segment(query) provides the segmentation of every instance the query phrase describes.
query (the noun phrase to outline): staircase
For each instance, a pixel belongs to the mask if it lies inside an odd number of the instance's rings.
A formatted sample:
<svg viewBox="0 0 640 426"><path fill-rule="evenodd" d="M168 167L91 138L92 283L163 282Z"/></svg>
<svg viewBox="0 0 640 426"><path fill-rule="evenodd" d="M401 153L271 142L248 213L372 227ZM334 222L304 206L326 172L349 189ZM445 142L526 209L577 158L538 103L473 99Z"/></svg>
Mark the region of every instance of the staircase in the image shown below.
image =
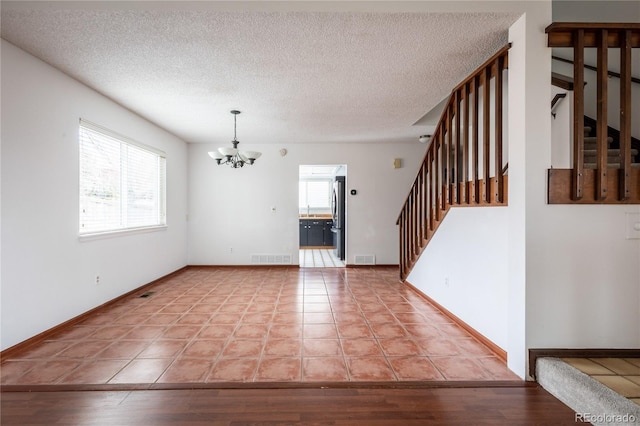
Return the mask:
<svg viewBox="0 0 640 426"><path fill-rule="evenodd" d="M507 206L508 166L503 155L507 148L502 135L506 109L503 104L509 45L508 44L452 90L430 142L425 156L396 222L399 227L400 280L406 279L451 207L466 206ZM572 152L581 154L573 156L571 169L552 168L548 170L548 204L640 204L640 166L638 156L640 142L632 137L632 110L632 84L640 83L632 74L632 49L640 48L640 23L571 23L553 23L547 29L549 47L572 48L574 65L571 89L573 93L573 113L575 117L585 117L585 50L595 50L597 57L597 126L585 126L582 120L573 120ZM609 77L619 78L619 105L608 106ZM620 58L619 73L608 70L608 51L615 48ZM610 138L609 117L614 113L620 116L620 129L617 137Z"/></svg>
<svg viewBox="0 0 640 426"><path fill-rule="evenodd" d="M400 237L400 279L405 280L451 207L474 206L507 206L508 183L507 168L504 157L503 124L507 108L503 107L506 71L508 66L508 51L511 45L507 45L489 59L452 91L429 143L425 157L397 219Z"/></svg>
<svg viewBox="0 0 640 426"><path fill-rule="evenodd" d="M595 133L595 129L590 126L584 126L584 167L587 169L596 169L597 157L597 138ZM613 148L611 147L614 141L614 137L608 136L607 139L607 168L621 169L621 150L618 148ZM638 163L638 150L631 148L631 167L640 168L640 163Z"/></svg>

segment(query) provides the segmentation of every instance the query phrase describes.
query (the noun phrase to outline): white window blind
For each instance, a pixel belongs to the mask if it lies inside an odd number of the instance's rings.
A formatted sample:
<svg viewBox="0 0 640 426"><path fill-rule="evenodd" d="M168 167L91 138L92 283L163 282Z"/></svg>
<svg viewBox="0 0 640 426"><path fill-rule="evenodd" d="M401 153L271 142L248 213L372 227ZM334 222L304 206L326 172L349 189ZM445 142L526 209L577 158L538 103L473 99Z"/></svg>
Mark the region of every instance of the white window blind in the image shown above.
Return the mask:
<svg viewBox="0 0 640 426"><path fill-rule="evenodd" d="M299 208L305 208L308 206L311 208L330 208L331 206L332 180L308 180L299 182Z"/></svg>
<svg viewBox="0 0 640 426"><path fill-rule="evenodd" d="M166 162L164 153L145 146L87 121L81 119L79 134L80 180L80 192L79 197L80 215L79 234L92 234L166 225L165 202Z"/></svg>

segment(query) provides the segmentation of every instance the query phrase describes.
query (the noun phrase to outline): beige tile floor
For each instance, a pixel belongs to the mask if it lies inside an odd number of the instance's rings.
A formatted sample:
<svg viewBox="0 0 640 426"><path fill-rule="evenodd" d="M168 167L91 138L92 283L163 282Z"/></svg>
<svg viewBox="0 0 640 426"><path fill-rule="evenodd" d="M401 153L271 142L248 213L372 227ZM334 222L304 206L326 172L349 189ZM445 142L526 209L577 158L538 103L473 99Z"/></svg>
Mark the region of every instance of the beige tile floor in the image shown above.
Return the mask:
<svg viewBox="0 0 640 426"><path fill-rule="evenodd" d="M345 267L345 262L335 256L333 249L299 249L299 266L306 268L342 267Z"/></svg>
<svg viewBox="0 0 640 426"><path fill-rule="evenodd" d="M397 268L342 268L334 269L247 267L191 267L144 290L154 292L150 297L140 297L141 292L89 316L82 323L69 327L41 343L9 359L4 359L0 368L0 380L3 385L63 384L137 384L166 383L368 381L518 380L502 361L415 292L399 282Z"/></svg>
<svg viewBox="0 0 640 426"><path fill-rule="evenodd" d="M617 393L640 405L640 358L562 358L563 361L571 365L586 374L597 380Z"/></svg>

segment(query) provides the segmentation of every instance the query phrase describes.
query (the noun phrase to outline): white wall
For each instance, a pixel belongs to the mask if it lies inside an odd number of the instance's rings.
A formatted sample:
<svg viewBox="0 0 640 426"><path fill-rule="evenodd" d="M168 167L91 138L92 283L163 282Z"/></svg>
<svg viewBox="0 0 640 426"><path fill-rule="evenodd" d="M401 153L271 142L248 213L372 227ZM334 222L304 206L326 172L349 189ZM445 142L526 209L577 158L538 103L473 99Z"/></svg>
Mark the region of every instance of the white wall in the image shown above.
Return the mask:
<svg viewBox="0 0 640 426"><path fill-rule="evenodd" d="M573 142L573 107L573 91L569 91L553 86L551 88L551 101L556 94L563 94L566 96L558 101L553 109L555 117L552 114L551 127L551 137L552 141L551 152L551 166L554 168L571 168L573 163Z"/></svg>
<svg viewBox="0 0 640 426"><path fill-rule="evenodd" d="M640 21L640 9L637 0L577 0L553 0L552 5L553 22L636 22Z"/></svg>
<svg viewBox="0 0 640 426"><path fill-rule="evenodd" d="M544 205L536 205L536 232L528 237L527 343L530 348L552 347L557 348L636 348L640 346L640 240L625 240L625 212L640 212L640 206L608 206Z"/></svg>
<svg viewBox="0 0 640 426"><path fill-rule="evenodd" d="M299 165L343 164L347 165L347 264L354 263L355 255L374 254L378 264L398 264L398 230L396 224L397 216L423 159L426 147L416 140L413 144L366 144L368 143L291 146L241 144L242 148L263 151L255 165L237 169L217 165L206 153L229 142L222 142L218 145L189 144L189 264L250 264L250 254L291 254L294 265L298 263L299 234L298 209L298 193ZM403 167L398 169L393 168L393 158L402 158ZM287 148L288 154L283 158L278 153L281 148ZM357 189L357 195L348 195L351 189ZM277 211L271 212L272 205Z"/></svg>
<svg viewBox="0 0 640 426"><path fill-rule="evenodd" d="M551 145L549 103L550 50L545 47L546 39L540 31L544 25L529 26L532 14L528 13L525 33L527 49L524 63L514 57L510 57L510 66L515 76L517 70L524 72L524 80L516 83L510 78L510 93L525 100L521 108L510 107L511 112L518 111L521 121L514 131L523 133L524 139L510 138L512 153L518 152L516 157L510 156L509 207L512 218L510 222L510 267L514 272L510 279L519 280L524 272L526 287L526 348L554 347L559 348L591 347L595 348L636 347L640 346L640 240L626 240L624 234L624 212L639 212L640 206L605 206L549 205L546 201L547 194L546 173L551 164ZM521 225L525 225L524 244L521 240Z"/></svg>
<svg viewBox="0 0 640 426"><path fill-rule="evenodd" d="M527 107L526 102L527 64L534 59L529 54L530 44L534 42L527 34L533 31L533 20L529 21L526 16L522 16L509 30L509 41L513 44L509 56L509 93L508 106L509 110L508 131L510 144L509 151L508 226L508 299L507 317L508 321L508 342L507 346L508 366L521 377L525 376L527 355L526 348L526 202L526 169L527 163L525 147L527 138Z"/></svg>
<svg viewBox="0 0 640 426"><path fill-rule="evenodd" d="M508 342L507 304L508 300L508 264L503 260L507 258L508 227L507 222L508 207L482 208L452 208L423 253L424 261L418 262L406 280L464 321L501 348L506 349Z"/></svg>
<svg viewBox="0 0 640 426"><path fill-rule="evenodd" d="M640 240L626 240L625 235L625 213L640 213L640 206L548 206L536 203L531 212L539 220L531 242L530 268L535 285L529 295L527 302L529 309L527 338L529 347L574 347L631 348L640 346ZM555 21L610 22L637 22L640 18L640 8L637 2L628 1L616 2L608 1L568 2L553 2L553 13ZM553 123L553 145L552 165L557 168L571 167L572 91L559 106L557 118ZM585 69L585 114L596 119L596 73ZM609 126L619 129L618 103L619 99L619 80L612 77L609 81ZM553 71L569 76L573 75L572 65L553 61ZM640 110L640 89L633 83L632 111ZM619 70L619 56L610 48L610 62L615 70ZM595 49L589 49L585 63L595 64ZM632 135L640 136L640 122L632 121ZM563 54L568 49L558 49Z"/></svg>
<svg viewBox="0 0 640 426"><path fill-rule="evenodd" d="M510 36L514 45L510 59L510 98L509 241L509 320L510 324L509 339L509 366L521 375L521 362L514 363L513 356L520 360L525 353L519 351L519 336L524 314L526 327L525 349L547 347L571 348L580 347L608 348L615 347L638 347L640 341L640 241L624 239L624 212L638 212L639 206L556 206L547 204L546 173L551 164L552 147L549 102L550 53L542 30L544 26L544 11L539 16L529 13L513 27ZM520 300L525 289L524 310ZM522 44L526 46L525 50L516 47Z"/></svg>
<svg viewBox="0 0 640 426"><path fill-rule="evenodd" d="M185 143L97 93L10 44L2 40L2 134L2 237L1 286L2 325L1 348L5 349L133 289L186 265L186 237L187 149ZM165 151L167 156L167 230L86 241L78 240L78 122L81 117L102 125L133 139ZM93 278L100 274L100 284L96 285Z"/></svg>
<svg viewBox="0 0 640 426"><path fill-rule="evenodd" d="M553 206L547 204L546 173L551 164L552 146L549 100L550 51L543 32L547 11L540 9L537 14L529 12L509 31L513 47L510 54L509 105L510 116L509 195L509 366L517 373L523 375L522 366L526 364L526 349L546 347L637 347L640 343L640 241L624 239L623 212L638 212L638 206ZM524 315L526 331L525 350L521 350L521 329Z"/></svg>

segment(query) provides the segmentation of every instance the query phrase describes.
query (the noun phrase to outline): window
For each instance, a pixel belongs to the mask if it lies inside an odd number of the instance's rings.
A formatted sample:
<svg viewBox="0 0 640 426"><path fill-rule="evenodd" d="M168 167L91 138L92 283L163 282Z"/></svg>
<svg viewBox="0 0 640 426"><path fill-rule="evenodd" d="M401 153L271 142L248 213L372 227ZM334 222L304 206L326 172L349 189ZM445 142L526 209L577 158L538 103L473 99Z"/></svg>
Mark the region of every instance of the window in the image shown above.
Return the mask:
<svg viewBox="0 0 640 426"><path fill-rule="evenodd" d="M80 211L79 234L94 234L125 230L162 226L166 224L165 203L165 176L166 162L164 153L145 146L87 121L81 119L79 133L80 185L79 203Z"/></svg>
<svg viewBox="0 0 640 426"><path fill-rule="evenodd" d="M299 208L331 208L332 180L304 180L299 182Z"/></svg>

